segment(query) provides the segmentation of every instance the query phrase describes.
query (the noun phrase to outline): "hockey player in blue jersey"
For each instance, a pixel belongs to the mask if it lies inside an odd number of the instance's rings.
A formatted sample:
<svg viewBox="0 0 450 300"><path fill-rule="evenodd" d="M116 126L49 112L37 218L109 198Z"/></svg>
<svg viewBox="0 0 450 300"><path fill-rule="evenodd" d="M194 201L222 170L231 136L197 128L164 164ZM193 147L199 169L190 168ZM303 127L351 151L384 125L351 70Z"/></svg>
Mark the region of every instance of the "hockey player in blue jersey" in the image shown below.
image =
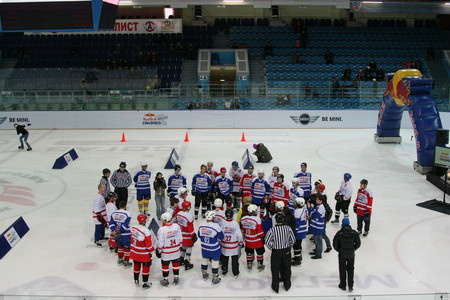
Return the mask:
<svg viewBox="0 0 450 300"><path fill-rule="evenodd" d="M130 213L126 209L126 202L122 201L119 205L119 210L112 213L109 225L109 227L114 234L117 243L118 249L118 264L126 267L130 267L133 263L129 262L130 254L130 240L131 234L130 225L131 217Z"/></svg>
<svg viewBox="0 0 450 300"><path fill-rule="evenodd" d="M211 190L212 186L212 182L209 175L205 172L207 168L205 164L202 164L200 168L200 172L195 175L192 180L192 188L191 192L195 199L195 208L194 213L195 215L195 219L198 219L198 215L201 204L202 208L202 216L204 219L207 208L208 195Z"/></svg>
<svg viewBox="0 0 450 300"><path fill-rule="evenodd" d="M294 212L295 224L295 232L296 241L293 246L294 252L294 256L292 261L292 265L297 266L301 264L302 258L302 242L305 238L308 230L308 226L307 221L308 211L305 204L305 200L301 197L295 198L295 208Z"/></svg>
<svg viewBox="0 0 450 300"><path fill-rule="evenodd" d="M301 166L301 171L297 172L294 174L294 178L299 178L299 186L302 190L303 188L304 194L303 196L307 201L311 193L312 185L311 187L312 178L312 174L309 172L307 172L307 163L302 161Z"/></svg>
<svg viewBox="0 0 450 300"><path fill-rule="evenodd" d="M253 180L251 189L252 199L252 204L254 204L260 207L260 218L263 218L265 214L265 208L267 204L268 202L269 204L269 197L271 189L270 184L266 181L265 176L264 170L258 170L258 177Z"/></svg>
<svg viewBox="0 0 450 300"><path fill-rule="evenodd" d="M227 175L226 174L226 168L222 167L220 170L220 175L215 178L215 193L217 193L217 197L225 202L227 206L227 210L232 208L232 204L231 193L233 190L233 181L231 177Z"/></svg>
<svg viewBox="0 0 450 300"><path fill-rule="evenodd" d="M168 185L167 194L169 197L169 199L174 197L177 195L177 191L182 187L186 188L187 187L186 178L185 176L181 174L181 166L177 164L177 165L174 166L174 172L173 174L169 176L167 184Z"/></svg>
<svg viewBox="0 0 450 300"><path fill-rule="evenodd" d="M212 283L215 284L219 283L221 279L219 277L219 262L221 255L221 248L220 241L224 239L224 235L220 226L213 222L215 214L214 211L209 211L205 213L206 221L199 226L198 233L198 237L201 241L202 253L202 264L201 266L203 279L207 281L209 274L207 271L209 262L211 263L212 273L213 274Z"/></svg>
<svg viewBox="0 0 450 300"><path fill-rule="evenodd" d="M148 213L149 201L151 199L151 195L150 182L151 172L147 170L148 164L142 161L141 166L141 171L136 173L133 179L134 180L137 193L137 200L138 204L139 214L144 214L149 216L150 214Z"/></svg>

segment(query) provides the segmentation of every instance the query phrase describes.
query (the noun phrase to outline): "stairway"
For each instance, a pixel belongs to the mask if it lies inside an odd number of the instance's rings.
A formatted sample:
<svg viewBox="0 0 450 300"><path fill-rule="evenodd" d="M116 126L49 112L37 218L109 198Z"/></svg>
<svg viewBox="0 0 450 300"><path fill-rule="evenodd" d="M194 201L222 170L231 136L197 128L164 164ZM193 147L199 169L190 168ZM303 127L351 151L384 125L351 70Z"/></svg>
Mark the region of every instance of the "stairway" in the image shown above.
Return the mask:
<svg viewBox="0 0 450 300"><path fill-rule="evenodd" d="M198 60L184 60L183 63L183 67L181 85L181 91L180 96L189 96L193 94L195 90L195 88L198 82L197 72Z"/></svg>
<svg viewBox="0 0 450 300"><path fill-rule="evenodd" d="M251 96L253 97L257 97L264 96L265 92L264 84L266 83L264 67L264 62L266 61L259 59L260 60L255 59L253 60L249 60L250 82L250 86Z"/></svg>
<svg viewBox="0 0 450 300"><path fill-rule="evenodd" d="M223 32L219 32L219 33L213 36L213 48L216 49L227 49L231 48L230 42L231 38L231 36L230 34L226 34Z"/></svg>
<svg viewBox="0 0 450 300"><path fill-rule="evenodd" d="M437 84L442 83L447 83L449 82L449 78L446 70L443 61L439 59L440 60L428 61L427 60L427 64L429 68L431 75Z"/></svg>

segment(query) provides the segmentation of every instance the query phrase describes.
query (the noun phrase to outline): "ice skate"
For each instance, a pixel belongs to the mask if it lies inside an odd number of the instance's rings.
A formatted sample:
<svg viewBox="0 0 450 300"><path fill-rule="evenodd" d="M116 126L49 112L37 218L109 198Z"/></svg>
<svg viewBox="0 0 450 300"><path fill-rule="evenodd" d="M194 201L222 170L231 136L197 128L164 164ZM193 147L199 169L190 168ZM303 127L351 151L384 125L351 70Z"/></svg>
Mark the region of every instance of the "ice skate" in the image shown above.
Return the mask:
<svg viewBox="0 0 450 300"><path fill-rule="evenodd" d="M131 267L132 265L132 263L128 261L124 261L123 264L124 267L127 268Z"/></svg>
<svg viewBox="0 0 450 300"><path fill-rule="evenodd" d="M22 150L23 148L23 146L18 146L18 149Z"/></svg>
<svg viewBox="0 0 450 300"><path fill-rule="evenodd" d="M101 246L103 245L99 242L94 242L95 246L99 248L103 247Z"/></svg>
<svg viewBox="0 0 450 300"><path fill-rule="evenodd" d="M117 262L118 265L122 265L124 262L123 258L119 258Z"/></svg>
<svg viewBox="0 0 450 300"><path fill-rule="evenodd" d="M228 272L228 270L224 270L226 269L222 270L222 275L225 276L226 276L226 275Z"/></svg>
<svg viewBox="0 0 450 300"><path fill-rule="evenodd" d="M258 272L260 272L264 270L265 269L265 265L261 263L258 263L257 270L258 268Z"/></svg>
<svg viewBox="0 0 450 300"><path fill-rule="evenodd" d="M330 222L330 223L334 224L338 224L339 223L339 219L337 218L335 218L335 219Z"/></svg>
<svg viewBox="0 0 450 300"><path fill-rule="evenodd" d="M147 289L151 287L152 283L146 282L144 282L142 286L143 289Z"/></svg>
<svg viewBox="0 0 450 300"><path fill-rule="evenodd" d="M202 270L202 276L205 281L208 279L209 275L209 274L206 270Z"/></svg>
<svg viewBox="0 0 450 300"><path fill-rule="evenodd" d="M165 278L160 281L161 285L165 287L169 286L169 282L168 279Z"/></svg>
<svg viewBox="0 0 450 300"><path fill-rule="evenodd" d="M185 270L189 270L193 268L194 265L187 260L184 261Z"/></svg>
<svg viewBox="0 0 450 300"><path fill-rule="evenodd" d="M139 280L134 280L135 285L138 286L139 286Z"/></svg>
<svg viewBox="0 0 450 300"><path fill-rule="evenodd" d="M239 276L239 274L235 274L237 275L234 275L234 279L237 279Z"/></svg>
<svg viewBox="0 0 450 300"><path fill-rule="evenodd" d="M32 151L32 148L28 148L27 151Z"/></svg>
<svg viewBox="0 0 450 300"><path fill-rule="evenodd" d="M247 267L250 272L252 269L252 267L253 263L251 262L247 262Z"/></svg>
<svg viewBox="0 0 450 300"><path fill-rule="evenodd" d="M363 234L364 238L365 237L370 233L367 231L365 231Z"/></svg>
<svg viewBox="0 0 450 300"><path fill-rule="evenodd" d="M219 274L215 274L213 278L212 277L212 282L213 284L217 284L221 281L221 277L220 279Z"/></svg>
<svg viewBox="0 0 450 300"><path fill-rule="evenodd" d="M180 281L179 276L175 276L174 279L174 283L173 281L174 285L177 285L179 282Z"/></svg>

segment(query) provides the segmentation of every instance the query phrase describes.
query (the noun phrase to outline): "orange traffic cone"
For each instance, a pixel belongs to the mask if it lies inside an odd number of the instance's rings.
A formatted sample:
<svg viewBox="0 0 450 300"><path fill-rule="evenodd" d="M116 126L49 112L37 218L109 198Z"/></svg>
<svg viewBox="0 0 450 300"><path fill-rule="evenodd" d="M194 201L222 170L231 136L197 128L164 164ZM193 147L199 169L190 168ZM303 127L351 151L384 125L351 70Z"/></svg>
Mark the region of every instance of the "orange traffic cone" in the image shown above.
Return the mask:
<svg viewBox="0 0 450 300"><path fill-rule="evenodd" d="M189 139L188 132L186 132L184 142L189 142Z"/></svg>
<svg viewBox="0 0 450 300"><path fill-rule="evenodd" d="M120 142L127 142L125 136L124 132L123 134L122 132L122 138Z"/></svg>
<svg viewBox="0 0 450 300"><path fill-rule="evenodd" d="M246 142L246 140L244 132L242 132L241 142Z"/></svg>

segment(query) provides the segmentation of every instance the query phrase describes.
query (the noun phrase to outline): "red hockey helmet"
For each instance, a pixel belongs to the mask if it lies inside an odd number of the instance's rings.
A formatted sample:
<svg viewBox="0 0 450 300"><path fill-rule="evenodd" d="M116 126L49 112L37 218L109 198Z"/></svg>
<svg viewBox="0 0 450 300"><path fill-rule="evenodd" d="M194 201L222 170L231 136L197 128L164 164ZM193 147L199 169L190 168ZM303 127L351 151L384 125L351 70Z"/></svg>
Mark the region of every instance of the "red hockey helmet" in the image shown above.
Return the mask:
<svg viewBox="0 0 450 300"><path fill-rule="evenodd" d="M143 214L139 214L137 217L137 220L139 224L145 224L147 220L147 216Z"/></svg>
<svg viewBox="0 0 450 300"><path fill-rule="evenodd" d="M185 200L182 204L182 208L184 209L188 209L191 208L191 202L186 200L186 202Z"/></svg>
<svg viewBox="0 0 450 300"><path fill-rule="evenodd" d="M319 184L318 187L319 190L323 192L325 189L325 185L323 184Z"/></svg>

